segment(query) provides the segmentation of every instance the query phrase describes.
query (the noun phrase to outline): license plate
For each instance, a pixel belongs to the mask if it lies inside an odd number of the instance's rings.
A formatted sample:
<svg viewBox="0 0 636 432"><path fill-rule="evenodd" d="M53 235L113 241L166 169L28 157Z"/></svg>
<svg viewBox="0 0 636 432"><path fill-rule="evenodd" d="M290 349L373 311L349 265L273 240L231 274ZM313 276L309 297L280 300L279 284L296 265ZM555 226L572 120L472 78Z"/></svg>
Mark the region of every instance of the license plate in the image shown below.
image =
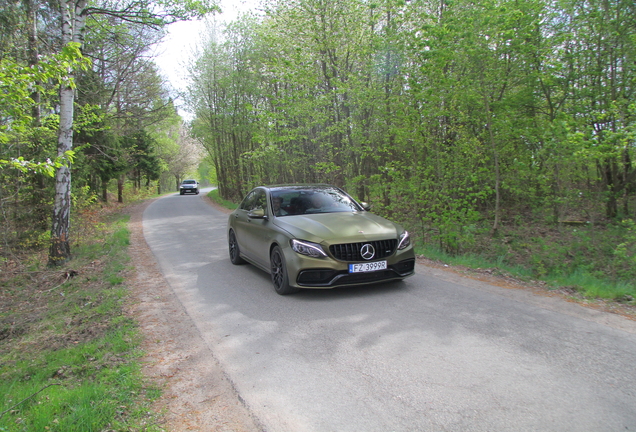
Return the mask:
<svg viewBox="0 0 636 432"><path fill-rule="evenodd" d="M387 269L387 261L376 261L378 262L373 262L353 264L349 264L349 273L371 272L383 270Z"/></svg>

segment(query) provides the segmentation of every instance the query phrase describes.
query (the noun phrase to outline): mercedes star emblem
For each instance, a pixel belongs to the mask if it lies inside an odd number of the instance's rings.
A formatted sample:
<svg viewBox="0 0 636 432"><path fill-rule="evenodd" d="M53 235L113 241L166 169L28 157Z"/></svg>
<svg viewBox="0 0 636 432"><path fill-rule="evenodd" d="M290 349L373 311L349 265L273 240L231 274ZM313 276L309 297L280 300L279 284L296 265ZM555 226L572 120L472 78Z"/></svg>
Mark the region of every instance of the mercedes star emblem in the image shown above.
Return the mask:
<svg viewBox="0 0 636 432"><path fill-rule="evenodd" d="M375 251L374 247L370 244L366 244L361 247L360 252L363 259L368 260L372 259L375 255Z"/></svg>

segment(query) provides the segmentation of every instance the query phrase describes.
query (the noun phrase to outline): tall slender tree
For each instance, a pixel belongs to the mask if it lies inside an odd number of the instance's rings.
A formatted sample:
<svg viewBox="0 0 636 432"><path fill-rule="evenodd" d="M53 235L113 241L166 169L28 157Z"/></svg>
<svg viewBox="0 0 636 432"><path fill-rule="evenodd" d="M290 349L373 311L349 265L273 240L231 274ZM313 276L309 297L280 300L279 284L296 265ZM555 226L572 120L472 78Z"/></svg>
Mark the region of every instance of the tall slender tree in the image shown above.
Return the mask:
<svg viewBox="0 0 636 432"><path fill-rule="evenodd" d="M177 20L199 17L206 13L218 10L218 6L208 0L199 0L186 3L171 0L158 2L148 0L136 1L124 1L113 4L104 3L104 7L90 6L86 0L58 0L61 20L61 45L77 44L80 48L84 40L87 18L92 15L108 15L124 21L131 22L158 28ZM63 166L56 171L55 197L52 220L51 241L49 252L49 265L58 265L68 260L71 256L69 235L70 227L71 197L71 171L69 166ZM73 148L74 87L69 84L60 87L60 118L58 138L58 155L64 154ZM73 71L69 69L69 78L75 77Z"/></svg>

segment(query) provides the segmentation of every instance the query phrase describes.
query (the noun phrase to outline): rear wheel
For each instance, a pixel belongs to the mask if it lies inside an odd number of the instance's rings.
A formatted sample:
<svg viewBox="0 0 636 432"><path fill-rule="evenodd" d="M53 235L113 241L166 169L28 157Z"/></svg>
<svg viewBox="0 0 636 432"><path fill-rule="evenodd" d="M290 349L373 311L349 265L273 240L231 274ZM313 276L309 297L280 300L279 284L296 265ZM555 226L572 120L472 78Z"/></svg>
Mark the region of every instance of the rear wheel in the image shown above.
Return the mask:
<svg viewBox="0 0 636 432"><path fill-rule="evenodd" d="M240 257L240 251L239 247L234 231L230 231L228 240L229 252L230 259L233 265L240 265L245 263L245 260Z"/></svg>
<svg viewBox="0 0 636 432"><path fill-rule="evenodd" d="M290 285L284 256L279 246L275 246L272 251L270 256L271 278L276 292L281 295L291 294L299 291L299 289L295 287L291 287Z"/></svg>

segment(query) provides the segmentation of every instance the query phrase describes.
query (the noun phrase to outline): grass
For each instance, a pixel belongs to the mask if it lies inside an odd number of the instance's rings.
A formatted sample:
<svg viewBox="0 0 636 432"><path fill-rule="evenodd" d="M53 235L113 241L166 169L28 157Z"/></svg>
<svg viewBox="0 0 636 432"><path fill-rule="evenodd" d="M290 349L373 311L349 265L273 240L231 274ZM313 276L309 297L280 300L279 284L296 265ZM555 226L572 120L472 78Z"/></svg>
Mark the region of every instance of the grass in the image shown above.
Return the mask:
<svg viewBox="0 0 636 432"><path fill-rule="evenodd" d="M238 204L224 199L219 195L218 189L214 189L208 193L208 197L215 202L224 207L230 209L235 210L238 206Z"/></svg>
<svg viewBox="0 0 636 432"><path fill-rule="evenodd" d="M416 245L416 254L444 264L466 267L472 269L491 269L496 273L508 275L524 281L539 280L545 282L550 290L566 288L588 299L614 300L636 306L636 285L628 280L614 279L599 271L601 257L596 254L596 262L591 254L600 248L589 247L587 255L579 249L575 256L570 250L577 245L578 239L567 240L567 236L562 236L559 243L540 238L525 241L522 248L526 253L515 251L513 246L508 245L508 251L504 252L494 244L490 250L482 248L482 253L449 254L430 244ZM529 241L540 246L532 248ZM605 268L610 265L605 263Z"/></svg>
<svg viewBox="0 0 636 432"><path fill-rule="evenodd" d="M626 282L621 282L609 281L595 276L584 270L578 270L571 273L563 275L548 275L543 279L553 288L568 287L581 293L584 297L594 299L593 298L614 300L624 303L636 304L633 299L636 298L636 289L633 284Z"/></svg>
<svg viewBox="0 0 636 432"><path fill-rule="evenodd" d="M512 275L527 280L533 277L531 271L521 266L512 266L508 265L501 259L493 261L481 256L473 254L467 254L454 256L446 253L435 247L428 245L418 246L416 242L416 254L426 257L426 258L446 264L466 267L472 269L497 269L500 273Z"/></svg>
<svg viewBox="0 0 636 432"><path fill-rule="evenodd" d="M156 418L147 411L151 401L159 395L159 390L145 382L140 369L140 338L136 322L125 314L124 306L129 290L123 283L130 264L126 250L129 243L128 220L125 216L111 216L108 224L103 224L80 245L73 248L74 258L67 268L56 269L22 268L17 263L12 267L5 263L0 282L2 297L0 314L0 431L62 431L66 432L160 430L155 424Z"/></svg>

